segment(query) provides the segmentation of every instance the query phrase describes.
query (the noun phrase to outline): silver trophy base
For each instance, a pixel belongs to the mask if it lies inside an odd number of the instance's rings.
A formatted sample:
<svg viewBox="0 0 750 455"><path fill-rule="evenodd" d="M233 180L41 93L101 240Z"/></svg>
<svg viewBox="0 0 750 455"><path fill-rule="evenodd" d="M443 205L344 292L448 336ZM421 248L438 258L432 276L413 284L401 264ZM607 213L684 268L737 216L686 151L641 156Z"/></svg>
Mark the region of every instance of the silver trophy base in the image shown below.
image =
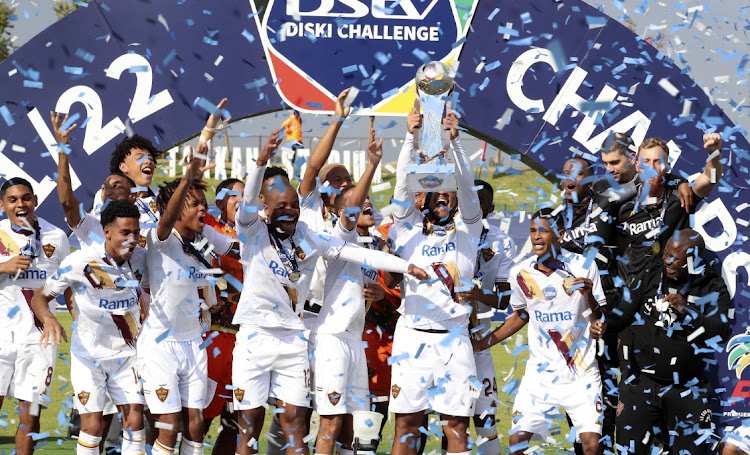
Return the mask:
<svg viewBox="0 0 750 455"><path fill-rule="evenodd" d="M409 189L414 192L428 192L447 191L452 192L457 190L457 183L455 171L455 163L431 164L413 164L406 165L407 181Z"/></svg>

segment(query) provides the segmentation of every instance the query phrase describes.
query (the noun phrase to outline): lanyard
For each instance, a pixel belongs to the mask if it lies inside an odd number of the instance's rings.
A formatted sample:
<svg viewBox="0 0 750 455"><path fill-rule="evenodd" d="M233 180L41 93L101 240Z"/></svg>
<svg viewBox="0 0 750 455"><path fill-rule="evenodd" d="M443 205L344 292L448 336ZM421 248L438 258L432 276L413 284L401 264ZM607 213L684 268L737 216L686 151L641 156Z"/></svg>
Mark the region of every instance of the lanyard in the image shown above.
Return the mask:
<svg viewBox="0 0 750 455"><path fill-rule="evenodd" d="M187 254L192 257L198 261L208 269L214 268L209 261L193 246L192 242L185 242L184 240L177 231L178 230L173 229L174 234L187 250ZM196 237L199 239L203 238L200 234L196 233ZM212 252L212 257L216 258L219 256L213 256L216 254Z"/></svg>
<svg viewBox="0 0 750 455"><path fill-rule="evenodd" d="M662 300L664 296L662 290L665 277L665 273L663 270L659 281L659 285L656 294L656 300ZM676 293L684 297L688 290L691 284L691 279Z"/></svg>
<svg viewBox="0 0 750 455"><path fill-rule="evenodd" d="M288 274L290 281L295 282L300 279L301 275L295 256L296 247L293 240L292 236L288 237L292 247L292 254L290 255L284 247L280 239L278 238L270 224L266 224L267 227L272 246L276 249L283 264Z"/></svg>
<svg viewBox="0 0 750 455"><path fill-rule="evenodd" d="M487 228L483 227L480 238L476 259L474 275L475 280L479 277L480 269L480 260L482 256L482 246L485 242L489 231Z"/></svg>
<svg viewBox="0 0 750 455"><path fill-rule="evenodd" d="M652 251L656 254L660 253L661 247L659 243L659 239L667 210L669 197L672 195L667 192L667 188L665 188L663 195L663 199L662 206L660 212L658 225L655 229L656 233L653 238ZM643 186L642 185L638 188L637 199L637 204L641 204L641 194Z"/></svg>
<svg viewBox="0 0 750 455"><path fill-rule="evenodd" d="M591 218L593 206L593 201L594 199L592 195L588 196L590 198L588 206L585 220L584 225L584 236L582 242L576 239L573 235L572 229L573 218L572 213L570 218L568 219L566 215L569 208L572 212L572 206L569 205L563 212L563 217L565 224L565 229L566 233L570 236L571 240L581 249L585 249L587 245L587 238L589 233L589 229Z"/></svg>
<svg viewBox="0 0 750 455"><path fill-rule="evenodd" d="M117 263L114 259L108 252L105 245L104 252L105 250L105 261L111 266L116 269L120 276L117 279L121 278L125 281L130 281L131 276L135 281L135 274L129 259L127 262L130 272L129 276ZM139 300L141 295L141 290L139 285L137 286L123 286L126 287L130 287L132 292L134 292L137 300ZM117 289L117 280L114 281L116 287Z"/></svg>
<svg viewBox="0 0 750 455"><path fill-rule="evenodd" d="M148 215L153 222L158 223L158 219L153 212L148 204L141 198L136 198L136 203L138 206L140 213L144 213ZM149 188L149 195L152 195L151 191Z"/></svg>

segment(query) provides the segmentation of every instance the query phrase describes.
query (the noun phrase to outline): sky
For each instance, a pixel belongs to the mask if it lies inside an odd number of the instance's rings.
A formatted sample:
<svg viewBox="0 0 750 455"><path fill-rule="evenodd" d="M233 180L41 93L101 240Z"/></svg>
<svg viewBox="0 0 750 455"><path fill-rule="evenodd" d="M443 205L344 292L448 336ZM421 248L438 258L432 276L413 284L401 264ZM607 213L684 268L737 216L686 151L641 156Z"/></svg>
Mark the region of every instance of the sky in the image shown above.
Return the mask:
<svg viewBox="0 0 750 455"><path fill-rule="evenodd" d="M687 68L690 75L735 123L750 131L750 92L748 88L750 39L747 34L750 27L750 0L670 1L636 0L583 0L621 22L630 21L635 32L642 36L652 38L663 52L682 68ZM53 8L54 0L1 0L16 8L17 19L14 23L15 45L21 46L56 20ZM284 121L285 114L277 113L240 122L234 128L235 134L252 133L260 128L266 132ZM319 137L325 129L324 123L331 117L325 115L303 114L305 137ZM367 137L368 122L361 118L356 121L349 121L338 136L343 140ZM399 127L382 130L384 138L401 138L404 132ZM386 142L385 161L396 160L397 147ZM378 117L375 125L387 125L392 119L388 117ZM478 142L466 144L470 150L480 147Z"/></svg>

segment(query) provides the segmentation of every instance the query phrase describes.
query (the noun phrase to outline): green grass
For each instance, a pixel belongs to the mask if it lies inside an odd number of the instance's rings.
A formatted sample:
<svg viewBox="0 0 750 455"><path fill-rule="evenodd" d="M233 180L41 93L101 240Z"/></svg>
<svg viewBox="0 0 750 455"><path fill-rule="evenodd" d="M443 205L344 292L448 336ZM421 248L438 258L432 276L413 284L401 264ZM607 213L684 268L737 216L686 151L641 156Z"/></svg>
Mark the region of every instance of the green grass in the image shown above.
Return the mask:
<svg viewBox="0 0 750 455"><path fill-rule="evenodd" d="M72 395L72 387L69 382L69 342L58 346L58 360L50 395L53 401L51 407L42 413L41 433L48 435L37 442L37 453L50 454L71 454L75 449L75 442L67 439L67 421L68 409L63 407L63 401ZM538 204L549 200L553 186L533 170L514 171L497 176L488 176L486 170L478 169L475 175L488 181L496 190L494 202L497 210L524 211L538 210ZM514 337L507 342L494 347L492 351L497 372L499 399L497 416L499 420L498 429L502 445L507 454L507 440L510 427L513 397L502 390L511 381L521 379L528 354L527 349L517 349L517 355L510 354L518 347L525 344L525 328L521 338ZM0 413L0 455L13 454L13 437L17 424L16 403L11 400L6 400ZM559 443L544 450L551 453L570 449L571 445L564 440L568 424L558 422L562 430L555 436ZM379 453L388 453L393 441L393 422L389 421L386 425ZM378 209L388 205L393 189L374 195L373 202ZM206 440L206 446L211 447L218 431L217 418ZM440 441L432 434L427 446L426 453L440 448ZM219 181L210 178L207 199L213 201L215 188ZM72 322L69 313L59 313L58 317L63 325L69 328ZM383 170L383 182L391 182L391 188L395 183L395 175ZM161 171L155 178L156 184L169 180ZM260 438L260 454L265 452L266 438ZM270 419L270 412L266 417L265 433Z"/></svg>

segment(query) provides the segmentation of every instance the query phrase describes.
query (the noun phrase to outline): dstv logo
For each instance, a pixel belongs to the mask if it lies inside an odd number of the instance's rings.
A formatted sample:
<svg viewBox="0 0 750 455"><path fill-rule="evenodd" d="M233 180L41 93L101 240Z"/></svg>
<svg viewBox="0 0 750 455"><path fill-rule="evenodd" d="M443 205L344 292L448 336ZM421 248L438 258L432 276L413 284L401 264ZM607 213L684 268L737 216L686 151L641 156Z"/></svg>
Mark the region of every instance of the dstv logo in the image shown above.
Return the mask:
<svg viewBox="0 0 750 455"><path fill-rule="evenodd" d="M385 19L422 20L426 17L439 0L431 0L425 7L422 1L416 0L418 6L422 9L421 13L414 3L415 0L402 0L398 2L391 0L304 0L304 7L300 7L300 0L286 0L286 15L296 18L304 17L361 18L371 13L374 18ZM386 6L387 2L394 6Z"/></svg>

